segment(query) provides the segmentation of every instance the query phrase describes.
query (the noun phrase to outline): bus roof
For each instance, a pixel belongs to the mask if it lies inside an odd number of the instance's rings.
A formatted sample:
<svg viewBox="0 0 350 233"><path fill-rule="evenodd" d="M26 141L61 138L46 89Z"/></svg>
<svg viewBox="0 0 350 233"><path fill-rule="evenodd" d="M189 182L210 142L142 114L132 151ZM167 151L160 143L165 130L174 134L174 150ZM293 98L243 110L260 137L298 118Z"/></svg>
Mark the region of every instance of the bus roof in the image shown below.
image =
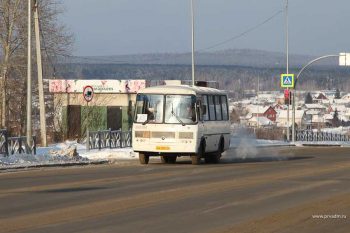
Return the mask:
<svg viewBox="0 0 350 233"><path fill-rule="evenodd" d="M194 95L199 94L209 94L216 95L214 94L227 95L226 91L216 89L212 88L196 86L182 85L161 85L163 86L158 86L150 87L142 89L137 93L142 94L190 94Z"/></svg>

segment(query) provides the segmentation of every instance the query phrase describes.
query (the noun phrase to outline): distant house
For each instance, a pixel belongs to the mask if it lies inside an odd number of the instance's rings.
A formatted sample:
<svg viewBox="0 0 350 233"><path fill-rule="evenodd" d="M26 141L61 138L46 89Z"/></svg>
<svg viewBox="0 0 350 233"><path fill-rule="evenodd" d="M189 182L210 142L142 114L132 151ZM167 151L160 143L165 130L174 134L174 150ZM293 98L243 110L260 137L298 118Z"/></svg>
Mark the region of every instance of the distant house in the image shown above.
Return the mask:
<svg viewBox="0 0 350 233"><path fill-rule="evenodd" d="M295 122L297 126L302 128L305 127L306 127L307 118L304 110L296 110L295 113ZM282 127L287 127L288 125L288 119L287 110L281 110L277 116L276 123L277 121L277 126ZM289 126L292 126L292 111L289 111Z"/></svg>
<svg viewBox="0 0 350 233"><path fill-rule="evenodd" d="M350 94L347 94L345 95L340 99L347 100L350 102Z"/></svg>
<svg viewBox="0 0 350 233"><path fill-rule="evenodd" d="M305 108L309 111L311 110L323 113L326 113L327 111L327 107L321 104L305 104Z"/></svg>
<svg viewBox="0 0 350 233"><path fill-rule="evenodd" d="M247 126L257 128L264 128L273 127L275 125L272 121L265 117L253 117L246 122Z"/></svg>
<svg viewBox="0 0 350 233"><path fill-rule="evenodd" d="M317 97L314 99L321 100L328 100L328 99L325 94L321 93L319 93Z"/></svg>
<svg viewBox="0 0 350 233"><path fill-rule="evenodd" d="M270 120L270 121L275 122L276 122L276 118L277 112L274 108L270 106L263 114L263 116Z"/></svg>
<svg viewBox="0 0 350 233"><path fill-rule="evenodd" d="M265 117L269 119L270 121L275 122L276 120L277 111L272 107L270 106L265 106L265 107L257 105L250 105L252 106L248 107L248 110L251 115L251 117Z"/></svg>
<svg viewBox="0 0 350 233"><path fill-rule="evenodd" d="M285 99L283 93L282 95L278 95L276 98L276 99L275 103L283 105L285 103Z"/></svg>
<svg viewBox="0 0 350 233"><path fill-rule="evenodd" d="M328 122L327 123L326 116L328 120L329 114L324 115L318 114L320 115L309 115L308 113L308 120L309 118L308 125L307 123L309 129L320 129L326 127Z"/></svg>
<svg viewBox="0 0 350 233"><path fill-rule="evenodd" d="M317 93L317 94L313 96L313 103L320 103L329 102L329 98L323 93Z"/></svg>
<svg viewBox="0 0 350 233"><path fill-rule="evenodd" d="M347 109L345 105L330 105L328 108L328 113L335 112L336 110L340 113L344 113L348 110Z"/></svg>
<svg viewBox="0 0 350 233"><path fill-rule="evenodd" d="M277 104L274 106L273 107L277 113L279 110L283 110L287 109L286 105L282 104L278 104L280 103Z"/></svg>

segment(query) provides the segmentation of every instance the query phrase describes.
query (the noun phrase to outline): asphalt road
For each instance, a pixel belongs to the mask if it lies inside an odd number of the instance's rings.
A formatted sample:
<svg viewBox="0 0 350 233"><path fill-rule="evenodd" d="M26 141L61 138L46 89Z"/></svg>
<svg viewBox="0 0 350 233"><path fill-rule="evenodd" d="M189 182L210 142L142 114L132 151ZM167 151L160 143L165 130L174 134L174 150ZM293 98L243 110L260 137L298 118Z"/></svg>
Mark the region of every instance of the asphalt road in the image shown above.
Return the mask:
<svg viewBox="0 0 350 233"><path fill-rule="evenodd" d="M150 165L142 166L135 161L122 165L105 165L82 167L34 169L0 173L0 232L10 232L61 233L78 232L179 233L201 232L205 233L238 232L279 232L341 232L350 233L350 148L271 148L256 151L256 158L237 159L232 157L235 151L230 151L221 164L192 166L189 159L183 159L173 165L160 164L160 160L151 160Z"/></svg>

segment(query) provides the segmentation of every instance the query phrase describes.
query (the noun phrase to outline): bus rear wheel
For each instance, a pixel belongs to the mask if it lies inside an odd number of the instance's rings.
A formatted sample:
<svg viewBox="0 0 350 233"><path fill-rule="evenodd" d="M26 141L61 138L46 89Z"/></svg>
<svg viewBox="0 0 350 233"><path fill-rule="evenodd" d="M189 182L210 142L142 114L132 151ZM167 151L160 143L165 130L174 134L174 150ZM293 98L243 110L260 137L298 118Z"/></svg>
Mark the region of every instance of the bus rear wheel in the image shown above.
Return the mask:
<svg viewBox="0 0 350 233"><path fill-rule="evenodd" d="M168 156L167 161L169 164L175 164L177 159L177 156Z"/></svg>
<svg viewBox="0 0 350 233"><path fill-rule="evenodd" d="M223 152L224 152L224 141L222 138L220 141L219 147L217 152L213 155L212 160L213 163L219 163Z"/></svg>
<svg viewBox="0 0 350 233"><path fill-rule="evenodd" d="M139 153L139 158L140 164L148 164L149 162L149 155L143 153Z"/></svg>

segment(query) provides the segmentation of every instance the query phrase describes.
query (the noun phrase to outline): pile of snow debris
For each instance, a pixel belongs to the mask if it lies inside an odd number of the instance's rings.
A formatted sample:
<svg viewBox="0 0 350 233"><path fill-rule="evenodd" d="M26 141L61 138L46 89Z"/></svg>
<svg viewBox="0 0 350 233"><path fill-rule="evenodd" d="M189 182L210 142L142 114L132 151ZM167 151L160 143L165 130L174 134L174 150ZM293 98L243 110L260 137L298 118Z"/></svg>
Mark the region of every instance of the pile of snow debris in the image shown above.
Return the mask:
<svg viewBox="0 0 350 233"><path fill-rule="evenodd" d="M47 165L55 165L70 164L85 163L89 163L89 159L79 156L79 155L75 146L71 145L51 145L53 146L42 148L37 148L37 155L27 154L15 154L8 156L0 155L0 168L10 168L25 167L29 167Z"/></svg>

